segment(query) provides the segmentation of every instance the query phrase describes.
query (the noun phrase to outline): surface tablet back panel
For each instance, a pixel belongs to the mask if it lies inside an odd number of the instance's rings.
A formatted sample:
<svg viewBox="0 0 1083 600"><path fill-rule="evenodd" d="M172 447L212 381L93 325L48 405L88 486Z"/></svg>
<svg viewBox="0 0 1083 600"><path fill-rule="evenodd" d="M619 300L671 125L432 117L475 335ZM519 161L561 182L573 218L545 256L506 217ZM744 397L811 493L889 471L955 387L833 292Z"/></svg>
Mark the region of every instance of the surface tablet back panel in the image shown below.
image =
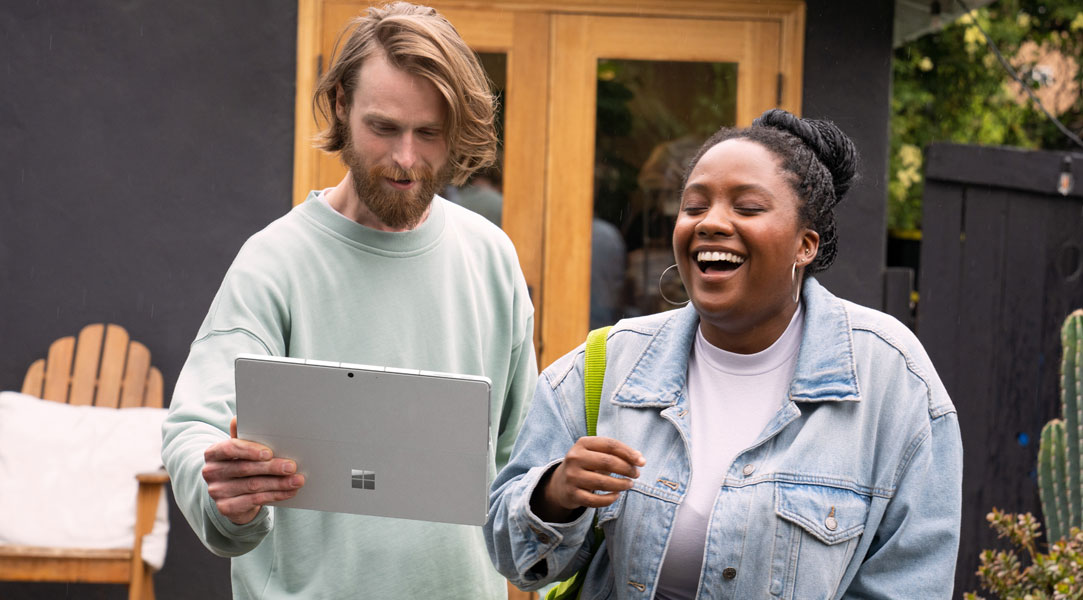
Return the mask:
<svg viewBox="0 0 1083 600"><path fill-rule="evenodd" d="M307 481L296 496L275 506L474 525L483 525L487 514L488 470L492 460L489 438L489 401L491 384L487 378L243 355L236 360L238 436L270 446L276 457L293 458Z"/></svg>

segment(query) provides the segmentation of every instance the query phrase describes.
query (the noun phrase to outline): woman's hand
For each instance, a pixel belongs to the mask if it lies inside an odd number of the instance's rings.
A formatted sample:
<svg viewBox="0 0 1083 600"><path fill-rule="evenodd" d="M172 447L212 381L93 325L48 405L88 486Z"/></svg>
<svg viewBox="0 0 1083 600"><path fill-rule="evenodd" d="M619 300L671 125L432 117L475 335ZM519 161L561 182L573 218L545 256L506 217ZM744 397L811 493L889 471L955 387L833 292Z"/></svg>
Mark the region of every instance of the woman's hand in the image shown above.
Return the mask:
<svg viewBox="0 0 1083 600"><path fill-rule="evenodd" d="M639 476L638 467L646 464L642 454L619 441L611 438L586 436L578 439L566 455L563 461L539 485L541 493L536 492L531 502L533 512L547 522L569 522L581 507L605 507L616 501L620 493L633 487L633 480ZM614 477L614 473L625 477Z"/></svg>

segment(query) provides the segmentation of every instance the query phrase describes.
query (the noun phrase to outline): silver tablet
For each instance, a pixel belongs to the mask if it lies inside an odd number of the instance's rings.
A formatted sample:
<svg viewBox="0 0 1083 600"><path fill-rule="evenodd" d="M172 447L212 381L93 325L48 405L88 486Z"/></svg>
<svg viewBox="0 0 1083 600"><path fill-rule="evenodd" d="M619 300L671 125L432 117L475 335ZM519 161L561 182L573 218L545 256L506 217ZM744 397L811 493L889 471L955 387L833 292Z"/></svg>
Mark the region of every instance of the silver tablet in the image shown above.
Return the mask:
<svg viewBox="0 0 1083 600"><path fill-rule="evenodd" d="M295 497L274 506L473 525L483 525L487 517L488 471L493 459L489 425L491 381L484 377L266 356L239 355L235 362L238 437L268 445L278 457L294 459L307 482Z"/></svg>

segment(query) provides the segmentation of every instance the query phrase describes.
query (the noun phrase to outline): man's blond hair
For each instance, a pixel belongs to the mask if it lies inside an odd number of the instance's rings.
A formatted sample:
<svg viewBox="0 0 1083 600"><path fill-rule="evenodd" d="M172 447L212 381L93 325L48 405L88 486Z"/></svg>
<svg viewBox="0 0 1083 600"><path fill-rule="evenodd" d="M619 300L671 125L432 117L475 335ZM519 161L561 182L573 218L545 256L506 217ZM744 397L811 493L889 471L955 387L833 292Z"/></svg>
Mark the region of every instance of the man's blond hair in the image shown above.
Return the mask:
<svg viewBox="0 0 1083 600"><path fill-rule="evenodd" d="M494 125L495 101L489 81L476 56L449 22L434 9L403 2L396 2L385 6L369 8L366 13L351 20L336 42L329 68L319 81L312 102L329 126L318 137L318 147L329 152L339 152L345 147L349 131L348 124L338 117L335 106L339 84L345 92L344 102L349 107L358 83L359 68L366 59L382 51L391 65L431 82L447 102L447 115L444 134L448 147L452 184L462 185L474 171L493 163L496 156L497 138Z"/></svg>

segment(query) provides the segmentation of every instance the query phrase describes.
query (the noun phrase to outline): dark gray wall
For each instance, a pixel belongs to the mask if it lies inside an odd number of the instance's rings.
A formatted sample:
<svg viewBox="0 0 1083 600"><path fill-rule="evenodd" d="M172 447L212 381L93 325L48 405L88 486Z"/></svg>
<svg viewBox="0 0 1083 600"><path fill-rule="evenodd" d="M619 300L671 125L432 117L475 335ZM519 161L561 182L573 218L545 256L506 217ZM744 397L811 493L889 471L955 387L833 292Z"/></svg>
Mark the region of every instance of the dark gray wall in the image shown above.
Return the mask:
<svg viewBox="0 0 1083 600"><path fill-rule="evenodd" d="M169 396L190 344L227 266L246 237L290 207L295 69L296 1L188 0L182 2L99 0L33 2L4 2L0 8L0 312L0 389L19 389L27 365L46 351L50 342L91 322L118 322L151 348ZM156 578L159 598L229 598L228 561L207 553L173 507L167 562ZM1 598L126 598L121 585L0 584Z"/></svg>
<svg viewBox="0 0 1083 600"><path fill-rule="evenodd" d="M1029 512L1042 518L1036 475L1041 430L1050 419L1062 417L1059 387L1062 354L1060 331L1065 317L1083 303L1083 188L1062 197L1057 191L1063 153L933 143L926 152L923 222L921 289L917 331L957 409L964 450L961 543L956 579L957 591L980 591L976 571L982 549L1008 547L988 526L985 516L993 506L1009 512ZM1083 181L1083 163L1073 161L1075 181Z"/></svg>
<svg viewBox="0 0 1083 600"><path fill-rule="evenodd" d="M838 207L838 257L832 268L817 277L834 293L863 305L879 309L883 306L883 280L886 240L886 190L890 115L893 3L885 0L871 2L856 0L808 0L803 99L803 116L832 120L853 139L861 155L860 180Z"/></svg>
<svg viewBox="0 0 1083 600"><path fill-rule="evenodd" d="M0 188L0 389L18 389L28 363L43 354L51 341L94 321L118 322L151 348L170 394L193 337L227 266L245 238L290 208L295 57L296 2L292 0L188 0L180 3L143 0L4 2L0 14ZM854 138L864 158L863 179L840 209L840 259L821 279L837 294L879 308L884 249L884 200L890 79L891 2L809 0L804 99L805 115L833 119ZM228 563L204 550L174 507L167 565L155 578L159 598L229 598ZM125 598L119 586L0 583L0 598Z"/></svg>

